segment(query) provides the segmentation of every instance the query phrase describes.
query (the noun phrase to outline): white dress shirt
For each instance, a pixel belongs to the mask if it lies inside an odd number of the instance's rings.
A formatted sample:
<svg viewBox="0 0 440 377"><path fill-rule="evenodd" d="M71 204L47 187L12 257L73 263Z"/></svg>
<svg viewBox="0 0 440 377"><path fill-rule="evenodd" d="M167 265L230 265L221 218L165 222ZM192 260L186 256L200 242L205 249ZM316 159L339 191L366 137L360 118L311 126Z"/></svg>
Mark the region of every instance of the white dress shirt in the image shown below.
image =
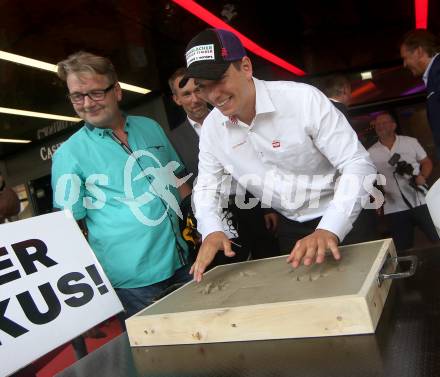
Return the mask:
<svg viewBox="0 0 440 377"><path fill-rule="evenodd" d="M200 137L202 125L199 123L192 120L191 118L187 117L188 120L190 124L196 133L198 137Z"/></svg>
<svg viewBox="0 0 440 377"><path fill-rule="evenodd" d="M236 189L236 183L234 183L231 176L225 173L224 178L220 192L222 208L220 215L223 230L226 235L229 239L233 239L238 237L238 233L233 224L232 220L232 215L230 211L225 210L229 199L229 195L235 193ZM198 122L193 121L191 118L187 117L188 121L200 139L202 125Z"/></svg>
<svg viewBox="0 0 440 377"><path fill-rule="evenodd" d="M393 174L396 167L388 163L391 157L396 153L400 154L400 159L412 165L414 169L413 175L418 175L420 172L419 160L420 161L427 157L426 152L416 139L411 137L406 136L396 135L396 139L391 149L389 149L378 141L368 150L373 161L379 173L384 175L386 179L386 183L384 187L385 193L384 214L399 212L409 209L402 196L401 191L412 207L420 206L425 203L424 195L413 188L409 185L409 177L403 177L398 174Z"/></svg>
<svg viewBox="0 0 440 377"><path fill-rule="evenodd" d="M439 54L440 53L438 53L433 56L424 73L422 77L422 78L424 82L425 86L427 86L429 74L431 67L434 61Z"/></svg>
<svg viewBox="0 0 440 377"><path fill-rule="evenodd" d="M271 207L290 219L303 222L323 216L317 228L329 230L338 236L341 241L350 230L361 209L360 202L367 197L366 190L358 183L367 175L376 173L376 169L346 119L321 92L309 85L290 82L267 82L254 79L256 94L256 116L250 126L222 115L218 109L214 109L205 120L202 128L199 159L199 177L193 194L199 230L204 238L212 232L223 230L219 216L218 195L223 168L229 172L240 185L245 187L267 207ZM339 171L342 174L335 192L335 174Z"/></svg>

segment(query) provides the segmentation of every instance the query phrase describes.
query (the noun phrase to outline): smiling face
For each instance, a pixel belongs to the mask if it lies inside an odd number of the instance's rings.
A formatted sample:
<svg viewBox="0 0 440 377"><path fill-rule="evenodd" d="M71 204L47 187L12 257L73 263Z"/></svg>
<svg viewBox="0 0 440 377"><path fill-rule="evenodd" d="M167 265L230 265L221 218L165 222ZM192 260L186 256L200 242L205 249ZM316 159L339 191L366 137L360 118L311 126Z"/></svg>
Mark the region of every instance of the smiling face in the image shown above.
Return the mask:
<svg viewBox="0 0 440 377"><path fill-rule="evenodd" d="M208 114L209 110L206 103L200 96L200 90L195 84L193 79L188 80L187 84L183 88L179 88L179 83L183 76L179 76L174 80L173 85L173 98L176 103L183 108L190 119L201 124Z"/></svg>
<svg viewBox="0 0 440 377"><path fill-rule="evenodd" d="M102 100L92 100L89 96L85 96L83 102L72 104L76 112L80 118L94 126L100 128L112 128L119 117L120 113L118 103L122 97L121 88L117 82L114 87L106 93ZM66 80L68 88L70 94L75 93L88 93L95 90L103 90L109 87L112 83L107 76L86 72L82 73L70 73Z"/></svg>
<svg viewBox="0 0 440 377"><path fill-rule="evenodd" d="M375 130L380 140L383 140L389 138L394 135L396 127L396 124L392 117L388 114L379 114L375 120Z"/></svg>
<svg viewBox="0 0 440 377"><path fill-rule="evenodd" d="M222 114L229 117L234 116L245 122L255 110L255 90L252 79L252 66L248 57L244 57L240 62L231 64L219 80L211 80L195 79L196 84L199 88L201 97L212 105L220 110Z"/></svg>

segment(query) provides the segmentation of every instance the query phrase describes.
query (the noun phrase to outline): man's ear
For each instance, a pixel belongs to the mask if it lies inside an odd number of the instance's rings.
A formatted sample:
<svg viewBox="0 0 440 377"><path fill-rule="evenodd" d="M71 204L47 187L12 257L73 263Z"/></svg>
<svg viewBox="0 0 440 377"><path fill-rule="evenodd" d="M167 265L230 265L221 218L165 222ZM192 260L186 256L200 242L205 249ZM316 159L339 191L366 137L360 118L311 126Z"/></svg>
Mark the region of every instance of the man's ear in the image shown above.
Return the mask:
<svg viewBox="0 0 440 377"><path fill-rule="evenodd" d="M172 97L174 101L178 106L181 106L181 103L177 96L176 96L174 93Z"/></svg>
<svg viewBox="0 0 440 377"><path fill-rule="evenodd" d="M252 78L252 74L253 72L251 60L250 61L249 57L246 56L242 58L241 65L241 70L246 74L247 78Z"/></svg>
<svg viewBox="0 0 440 377"><path fill-rule="evenodd" d="M116 97L118 102L122 100L122 90L118 81L117 83L116 81L114 89L115 91Z"/></svg>
<svg viewBox="0 0 440 377"><path fill-rule="evenodd" d="M428 56L427 52L421 47L423 46L419 46L416 48L417 54L417 55L419 58L423 58L425 55Z"/></svg>

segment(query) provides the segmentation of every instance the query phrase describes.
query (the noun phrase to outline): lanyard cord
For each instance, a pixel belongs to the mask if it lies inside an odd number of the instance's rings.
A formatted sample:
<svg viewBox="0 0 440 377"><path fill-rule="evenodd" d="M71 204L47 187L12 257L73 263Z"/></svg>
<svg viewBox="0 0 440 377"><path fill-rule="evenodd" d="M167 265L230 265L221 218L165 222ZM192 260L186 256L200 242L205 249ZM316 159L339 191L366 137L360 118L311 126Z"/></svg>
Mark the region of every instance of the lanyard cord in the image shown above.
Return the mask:
<svg viewBox="0 0 440 377"><path fill-rule="evenodd" d="M187 264L187 260L186 260L184 251L182 247L179 243L178 237L174 229L173 222L167 210L166 209L167 207L162 198L158 194L156 196L161 202L166 211L167 218L170 222L173 233L175 237L179 259L182 265L183 266ZM131 148L122 142L114 132L111 132L110 135L114 141L118 143L126 153L130 156L132 156L133 152ZM144 170L138 159L135 159L137 164L142 171ZM154 190L149 177L145 176L150 185Z"/></svg>
<svg viewBox="0 0 440 377"><path fill-rule="evenodd" d="M393 176L395 180L400 193L406 205L411 209L415 208L410 204L410 203L407 198L406 198L401 190L401 189L396 176L396 174L394 171Z"/></svg>

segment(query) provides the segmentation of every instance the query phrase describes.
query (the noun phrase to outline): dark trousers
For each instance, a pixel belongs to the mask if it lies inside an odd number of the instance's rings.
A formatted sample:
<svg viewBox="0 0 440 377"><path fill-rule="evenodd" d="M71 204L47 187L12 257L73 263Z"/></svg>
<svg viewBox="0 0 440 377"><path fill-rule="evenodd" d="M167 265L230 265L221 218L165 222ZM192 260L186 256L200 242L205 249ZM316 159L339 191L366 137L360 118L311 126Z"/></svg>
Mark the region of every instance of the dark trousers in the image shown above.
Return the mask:
<svg viewBox="0 0 440 377"><path fill-rule="evenodd" d="M148 286L136 288L115 288L115 291L119 298L126 312L122 314L123 320L129 317L153 303L161 295L171 287L188 282L193 278L189 273L190 266L186 265L175 271L174 275L169 278L157 283Z"/></svg>
<svg viewBox="0 0 440 377"><path fill-rule="evenodd" d="M237 228L241 244L251 258L252 259L258 259L272 257L280 255L279 251L278 242L274 234L268 231L266 228L264 217L265 212L260 206L260 204L250 209L238 208L234 200L234 204L230 205L230 209L237 221ZM250 199L255 200L248 192L243 202L247 204Z"/></svg>
<svg viewBox="0 0 440 377"><path fill-rule="evenodd" d="M320 221L321 217L303 223L288 219L280 214L280 222L278 228L278 236L281 254L289 254L297 241L314 232ZM363 209L354 224L352 229L345 238L341 244L342 245L371 241L379 238L376 228L376 215L374 210L369 210Z"/></svg>
<svg viewBox="0 0 440 377"><path fill-rule="evenodd" d="M421 205L414 208L385 215L385 217L390 227L391 235L395 243L397 250L403 250L408 249L414 246L414 232L416 225L422 231L431 242L435 242L439 240L439 238L426 205Z"/></svg>

